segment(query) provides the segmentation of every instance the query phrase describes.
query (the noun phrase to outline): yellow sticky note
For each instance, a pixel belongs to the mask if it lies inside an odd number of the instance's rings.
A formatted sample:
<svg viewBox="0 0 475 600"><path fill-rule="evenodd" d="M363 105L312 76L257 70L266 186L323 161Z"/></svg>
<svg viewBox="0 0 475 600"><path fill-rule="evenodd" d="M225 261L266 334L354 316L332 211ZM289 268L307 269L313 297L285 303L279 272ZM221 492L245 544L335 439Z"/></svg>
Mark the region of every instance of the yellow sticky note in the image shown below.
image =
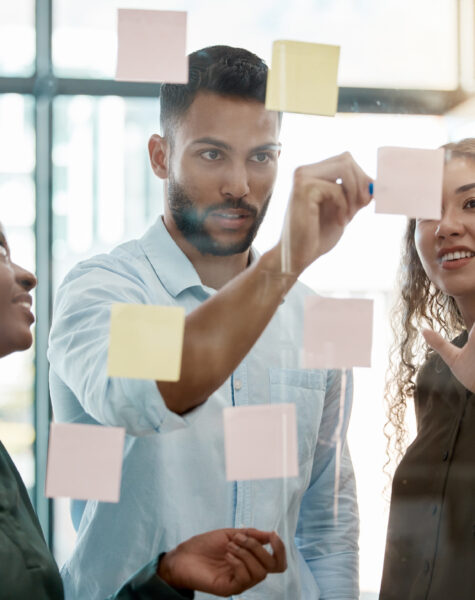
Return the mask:
<svg viewBox="0 0 475 600"><path fill-rule="evenodd" d="M162 381L178 381L180 376L185 317L185 310L181 307L177 307L134 304L114 304L111 308L111 317L108 362L108 375L114 377L121 377L147 379Z"/></svg>
<svg viewBox="0 0 475 600"><path fill-rule="evenodd" d="M272 64L268 74L266 98L266 109L271 110L329 116L334 116L337 110L338 94L337 78L340 50L339 46L294 41L278 40L273 43Z"/></svg>

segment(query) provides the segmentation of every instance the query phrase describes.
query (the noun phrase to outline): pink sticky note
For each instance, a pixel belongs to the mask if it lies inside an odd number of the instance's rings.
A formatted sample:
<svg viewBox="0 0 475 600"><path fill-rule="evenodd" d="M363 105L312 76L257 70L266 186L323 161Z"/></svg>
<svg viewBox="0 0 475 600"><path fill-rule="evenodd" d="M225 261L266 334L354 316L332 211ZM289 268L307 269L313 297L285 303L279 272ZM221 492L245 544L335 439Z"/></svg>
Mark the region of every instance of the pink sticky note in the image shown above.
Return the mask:
<svg viewBox="0 0 475 600"><path fill-rule="evenodd" d="M304 318L304 335L303 368L338 368L371 367L372 330L373 326L373 301L366 299L336 299L316 296L306 298Z"/></svg>
<svg viewBox="0 0 475 600"><path fill-rule="evenodd" d="M186 54L186 27L187 13L180 11L162 11L152 10L118 9L118 54L116 79L126 81L181 83L188 83L188 60Z"/></svg>
<svg viewBox="0 0 475 600"><path fill-rule="evenodd" d="M258 479L277 478L298 476L298 461L296 415L295 404L283 403L281 404L269 404L253 406L225 408L223 412L224 424L226 471L226 476L229 481Z"/></svg>
<svg viewBox="0 0 475 600"><path fill-rule="evenodd" d="M50 497L67 497L86 500L90 499L108 502L119 502L125 428L107 427L93 425L52 423L50 430L45 496Z"/></svg>
<svg viewBox="0 0 475 600"><path fill-rule="evenodd" d="M445 153L444 149L420 149L396 147L383 147L378 149L377 178L374 189L375 203L375 209L376 213L403 214L412 218L441 219L443 171Z"/></svg>

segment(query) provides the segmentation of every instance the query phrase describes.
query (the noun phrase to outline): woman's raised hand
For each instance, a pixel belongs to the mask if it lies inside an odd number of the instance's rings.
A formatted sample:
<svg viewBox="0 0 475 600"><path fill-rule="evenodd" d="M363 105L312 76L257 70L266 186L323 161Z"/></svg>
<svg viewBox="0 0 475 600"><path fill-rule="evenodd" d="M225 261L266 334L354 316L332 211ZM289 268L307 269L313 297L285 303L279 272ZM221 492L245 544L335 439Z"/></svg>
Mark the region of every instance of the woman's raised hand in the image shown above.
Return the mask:
<svg viewBox="0 0 475 600"><path fill-rule="evenodd" d="M467 342L463 348L459 348L454 345L445 339L439 334L431 330L427 329L422 332L427 343L431 348L437 352L449 367L454 375L462 384L467 389L475 394L475 323L469 333Z"/></svg>

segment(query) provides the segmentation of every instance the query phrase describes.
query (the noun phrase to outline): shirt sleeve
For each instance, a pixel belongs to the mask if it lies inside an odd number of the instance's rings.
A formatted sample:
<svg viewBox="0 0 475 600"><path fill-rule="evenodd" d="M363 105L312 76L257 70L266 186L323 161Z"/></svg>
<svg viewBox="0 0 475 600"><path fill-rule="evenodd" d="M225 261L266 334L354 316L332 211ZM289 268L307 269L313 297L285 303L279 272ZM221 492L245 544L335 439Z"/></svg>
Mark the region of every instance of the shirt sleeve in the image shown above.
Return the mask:
<svg viewBox="0 0 475 600"><path fill-rule="evenodd" d="M113 595L108 597L106 600L192 600L195 594L192 591L182 590L179 591L171 587L156 575L158 559L155 559L144 567L133 576Z"/></svg>
<svg viewBox="0 0 475 600"><path fill-rule="evenodd" d="M193 411L182 417L168 410L160 394L155 381L124 378L112 378L107 375L107 367L111 305L116 302L150 304L142 283L130 273L124 274L116 272L109 256L78 264L66 278L57 293L53 321L50 336L48 355L52 371L77 399L86 413L103 425L124 427L129 434L142 435L170 431L186 427ZM55 391L52 387L53 406L62 399L55 399ZM171 302L167 297L165 304Z"/></svg>
<svg viewBox="0 0 475 600"><path fill-rule="evenodd" d="M330 371L328 375L325 403L309 486L303 496L296 535L296 544L313 575L320 590L320 600L355 600L359 599L358 550L359 522L356 495L356 489L352 464L346 441L346 435L351 411L353 382L351 372Z"/></svg>

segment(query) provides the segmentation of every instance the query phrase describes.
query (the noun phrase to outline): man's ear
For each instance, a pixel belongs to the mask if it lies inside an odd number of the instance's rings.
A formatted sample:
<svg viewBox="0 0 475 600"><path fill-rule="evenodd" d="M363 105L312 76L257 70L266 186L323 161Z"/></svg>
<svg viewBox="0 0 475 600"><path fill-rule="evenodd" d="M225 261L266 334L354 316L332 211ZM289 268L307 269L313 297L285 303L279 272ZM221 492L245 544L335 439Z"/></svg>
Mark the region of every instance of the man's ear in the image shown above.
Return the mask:
<svg viewBox="0 0 475 600"><path fill-rule="evenodd" d="M153 134L148 143L148 148L151 165L154 172L159 178L164 179L168 178L169 164L169 146L165 138L157 134Z"/></svg>

